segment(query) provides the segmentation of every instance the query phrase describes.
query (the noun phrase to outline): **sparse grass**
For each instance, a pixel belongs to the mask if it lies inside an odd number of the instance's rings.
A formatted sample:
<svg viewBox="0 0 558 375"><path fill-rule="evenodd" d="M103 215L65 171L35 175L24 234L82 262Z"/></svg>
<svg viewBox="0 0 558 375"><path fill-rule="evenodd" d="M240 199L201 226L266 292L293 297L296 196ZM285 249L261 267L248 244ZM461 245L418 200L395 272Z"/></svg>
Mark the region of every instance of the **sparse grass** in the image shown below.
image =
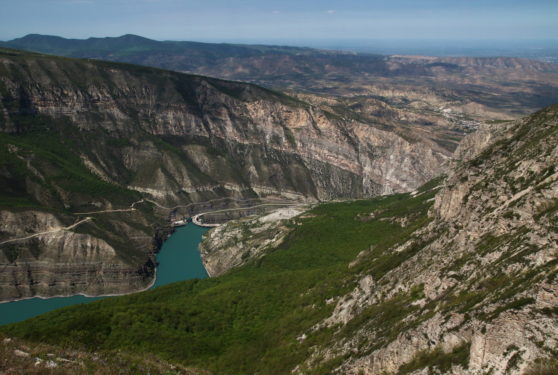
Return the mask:
<svg viewBox="0 0 558 375"><path fill-rule="evenodd" d="M558 374L558 359L542 358L532 363L529 367L522 375L554 375Z"/></svg>
<svg viewBox="0 0 558 375"><path fill-rule="evenodd" d="M140 355L119 351L107 351L95 353L91 353L42 344L38 344L7 337L0 335L0 372L8 374L45 375L80 374L111 375L134 375L139 374L150 375L202 375L207 373L201 370L189 369L182 366L164 361L152 355Z"/></svg>
<svg viewBox="0 0 558 375"><path fill-rule="evenodd" d="M409 374L417 370L425 368L437 368L442 373L446 373L454 366L460 366L466 370L468 367L470 348L470 343L464 343L454 348L451 352L446 353L440 348L419 352L412 361L401 366L398 370L397 375L404 375Z"/></svg>

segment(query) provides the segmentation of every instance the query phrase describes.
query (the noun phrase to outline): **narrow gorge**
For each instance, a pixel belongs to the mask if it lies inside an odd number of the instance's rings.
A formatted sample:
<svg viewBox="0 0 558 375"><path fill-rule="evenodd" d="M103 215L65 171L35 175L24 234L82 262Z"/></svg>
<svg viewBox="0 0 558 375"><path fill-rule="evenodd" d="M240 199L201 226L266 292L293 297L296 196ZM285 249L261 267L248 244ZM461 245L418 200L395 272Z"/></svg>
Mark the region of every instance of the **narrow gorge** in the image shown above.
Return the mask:
<svg viewBox="0 0 558 375"><path fill-rule="evenodd" d="M84 293L96 295L138 290L151 282L154 268L153 255L168 232L169 216L175 214L191 214L221 198L237 200L257 199L304 202L366 197L412 190L441 172L450 151L427 137L404 138L379 124L364 122L341 113L329 112L289 96L252 85L123 64L56 57L5 49L0 51L0 181L3 187L1 196L0 263L5 271L0 279L2 300L33 296Z"/></svg>
<svg viewBox="0 0 558 375"><path fill-rule="evenodd" d="M516 122L489 126L466 138L456 153L447 174L432 180L413 191L361 200L323 203L300 209L285 208L274 213L233 221L209 231L202 247L207 266L217 277L186 281L150 291L56 311L1 329L4 334L23 340L53 345L64 345L90 352L156 356L198 374L287 374L412 375L435 374L466 375L508 375L555 374L558 365L556 361L558 337L558 171L558 106L554 105Z"/></svg>

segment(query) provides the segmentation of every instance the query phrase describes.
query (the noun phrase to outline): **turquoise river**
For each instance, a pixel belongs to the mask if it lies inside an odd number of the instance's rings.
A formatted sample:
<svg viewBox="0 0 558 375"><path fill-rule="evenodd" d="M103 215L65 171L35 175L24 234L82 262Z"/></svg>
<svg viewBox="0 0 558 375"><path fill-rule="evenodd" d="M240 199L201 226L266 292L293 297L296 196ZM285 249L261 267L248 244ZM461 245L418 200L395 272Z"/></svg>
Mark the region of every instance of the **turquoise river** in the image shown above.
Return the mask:
<svg viewBox="0 0 558 375"><path fill-rule="evenodd" d="M198 249L202 236L208 229L191 224L179 228L166 240L157 256L158 267L156 273L156 280L152 288L179 281L197 278L206 278L207 274L203 266ZM79 296L46 298L33 298L7 303L0 303L0 325L18 322L62 307L89 302L109 297L88 297L77 295Z"/></svg>

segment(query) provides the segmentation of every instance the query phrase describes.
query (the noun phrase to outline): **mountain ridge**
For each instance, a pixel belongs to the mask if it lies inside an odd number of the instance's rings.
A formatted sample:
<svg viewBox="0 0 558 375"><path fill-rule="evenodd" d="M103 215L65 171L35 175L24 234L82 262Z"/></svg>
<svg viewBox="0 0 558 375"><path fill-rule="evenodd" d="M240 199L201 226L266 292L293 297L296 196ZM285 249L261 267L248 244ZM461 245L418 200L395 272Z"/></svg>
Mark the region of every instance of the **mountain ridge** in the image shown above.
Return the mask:
<svg viewBox="0 0 558 375"><path fill-rule="evenodd" d="M323 204L281 223L289 231L280 244L275 243L217 278L178 283L149 292L66 309L3 328L3 332L30 340L69 344L90 350L126 350L136 354L154 353L172 362L217 373L307 374L320 373L345 374L395 374L510 375L537 374L536 368L556 371L556 345L558 341L558 204L558 150L555 146L558 135L558 104L514 123L472 135L459 151L448 177L435 179L413 192L359 201ZM258 219L255 227L241 228L250 222L232 222L219 229L225 239L231 233L242 241L251 240L237 235L254 230L257 235L263 222ZM277 237L273 227L268 236Z"/></svg>
<svg viewBox="0 0 558 375"><path fill-rule="evenodd" d="M57 46L50 46L44 42L27 43L25 38L1 43L6 47L16 48L67 56L124 62L239 81L247 81L295 95L302 93L320 95L327 101L333 99L350 100L364 106L367 100L379 100L390 106L411 113L415 116L428 117L430 122L436 124L450 123L452 127L459 128L475 121L516 119L558 101L558 65L525 59L498 57L490 58L377 55L296 47L167 41L134 38L137 42L127 42L123 37L95 38L75 40L55 38ZM33 34L31 39L40 38Z"/></svg>

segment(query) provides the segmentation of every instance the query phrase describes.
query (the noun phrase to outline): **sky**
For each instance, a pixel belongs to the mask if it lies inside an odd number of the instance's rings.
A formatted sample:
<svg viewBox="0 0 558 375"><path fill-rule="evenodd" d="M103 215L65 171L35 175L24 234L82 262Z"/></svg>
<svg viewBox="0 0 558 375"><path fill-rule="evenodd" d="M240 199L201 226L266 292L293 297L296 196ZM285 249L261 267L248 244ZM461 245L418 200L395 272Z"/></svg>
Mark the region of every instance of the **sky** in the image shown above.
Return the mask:
<svg viewBox="0 0 558 375"><path fill-rule="evenodd" d="M558 39L558 0L291 0L61 0L0 0L0 40L8 40L32 33L55 35L72 38L115 36L131 33L159 40L190 40L216 42L251 42L309 44L326 41L343 45L344 41L367 40L510 40L524 41L547 39Z"/></svg>

